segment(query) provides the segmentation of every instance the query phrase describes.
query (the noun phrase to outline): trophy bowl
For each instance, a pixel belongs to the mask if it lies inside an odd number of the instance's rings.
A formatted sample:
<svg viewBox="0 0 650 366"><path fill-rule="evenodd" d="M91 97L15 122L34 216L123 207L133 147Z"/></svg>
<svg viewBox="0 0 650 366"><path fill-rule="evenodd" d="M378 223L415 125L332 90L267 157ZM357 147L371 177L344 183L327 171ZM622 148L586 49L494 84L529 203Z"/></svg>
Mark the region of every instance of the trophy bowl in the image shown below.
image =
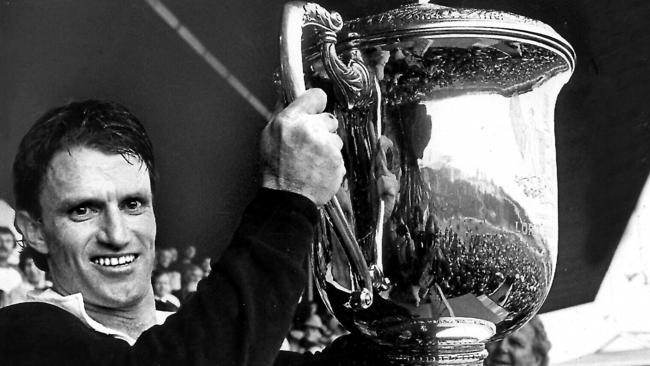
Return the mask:
<svg viewBox="0 0 650 366"><path fill-rule="evenodd" d="M557 187L554 130L554 109L557 96L575 68L575 55L571 46L550 27L538 21L502 11L449 8L423 2L403 6L388 12L343 22L339 14L327 11L315 3L289 2L285 7L281 40L281 83L287 102L309 87L320 87L329 94L327 110L337 116L347 174L340 191L323 209L311 257L316 283L326 307L350 331L367 336L386 351L386 356L397 365L480 364L485 356L484 342L500 338L523 325L539 310L550 289L556 264L558 232Z"/></svg>

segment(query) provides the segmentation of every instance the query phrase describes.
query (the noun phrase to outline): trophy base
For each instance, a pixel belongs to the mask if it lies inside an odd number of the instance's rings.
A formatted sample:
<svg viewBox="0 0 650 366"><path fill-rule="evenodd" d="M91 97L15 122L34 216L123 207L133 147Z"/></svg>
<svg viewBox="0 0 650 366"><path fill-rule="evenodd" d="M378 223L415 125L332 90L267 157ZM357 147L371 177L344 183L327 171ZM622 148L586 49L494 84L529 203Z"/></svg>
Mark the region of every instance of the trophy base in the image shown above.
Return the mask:
<svg viewBox="0 0 650 366"><path fill-rule="evenodd" d="M400 366L432 366L455 365L482 366L484 360L488 354L484 343L471 339L461 339L455 340L439 341L437 351L432 351L428 349L416 350L392 350L386 351L386 356L391 365Z"/></svg>
<svg viewBox="0 0 650 366"><path fill-rule="evenodd" d="M437 328L435 344L418 347L409 346L405 347L387 348L385 354L391 365L400 366L431 366L458 365L481 366L488 354L484 343L495 334L495 326L491 323L480 319L444 317L437 320Z"/></svg>

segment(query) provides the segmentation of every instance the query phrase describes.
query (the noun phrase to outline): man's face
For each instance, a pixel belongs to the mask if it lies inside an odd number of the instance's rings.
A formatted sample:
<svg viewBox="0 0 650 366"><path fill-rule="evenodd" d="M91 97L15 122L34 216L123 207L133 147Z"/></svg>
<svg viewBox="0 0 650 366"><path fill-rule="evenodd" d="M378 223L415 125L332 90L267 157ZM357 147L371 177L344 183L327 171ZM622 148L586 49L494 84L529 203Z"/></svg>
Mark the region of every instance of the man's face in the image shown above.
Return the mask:
<svg viewBox="0 0 650 366"><path fill-rule="evenodd" d="M203 277L203 271L200 267L196 266L191 266L193 267L188 268L185 273L186 282L189 283L198 283Z"/></svg>
<svg viewBox="0 0 650 366"><path fill-rule="evenodd" d="M5 261L9 258L13 251L15 246L15 241L13 235L5 233L1 233L0 236L0 261Z"/></svg>
<svg viewBox="0 0 650 366"><path fill-rule="evenodd" d="M168 275L166 274L162 274L155 278L153 286L155 295L159 296L160 297L167 295L171 293L171 288L170 279Z"/></svg>
<svg viewBox="0 0 650 366"><path fill-rule="evenodd" d="M190 245L191 246L186 247L184 251L184 254L185 258L192 259L193 259L196 254L196 249L194 246Z"/></svg>
<svg viewBox="0 0 650 366"><path fill-rule="evenodd" d="M203 277L203 271L200 267L196 266L192 266L192 267L186 270L185 275L186 280L185 285L185 290L192 292L196 291L198 283Z"/></svg>
<svg viewBox="0 0 650 366"><path fill-rule="evenodd" d="M201 269L197 267L191 271L191 273L189 277L190 278L190 282L193 282L197 283L202 279L204 274L202 269Z"/></svg>
<svg viewBox="0 0 650 366"><path fill-rule="evenodd" d="M162 268L167 268L171 265L172 261L172 255L171 251L167 250L160 250L158 253L158 265Z"/></svg>
<svg viewBox="0 0 650 366"><path fill-rule="evenodd" d="M63 294L82 293L85 303L97 306L120 309L135 305L152 293L150 278L154 263L155 252L154 243L156 228L149 175L146 166L134 157L128 157L128 162L122 155L108 155L93 149L79 147L55 154L46 173L40 197L42 229L48 253L48 263L55 289Z"/></svg>
<svg viewBox="0 0 650 366"><path fill-rule="evenodd" d="M485 364L489 366L499 366L503 365L516 366L536 366L541 364L541 360L534 352L532 347L534 339L534 330L530 325L525 325L524 327L504 338L502 341L489 344L487 346L489 354Z"/></svg>
<svg viewBox="0 0 650 366"><path fill-rule="evenodd" d="M202 260L201 265L201 269L202 269L204 273L203 272L204 277L207 277L211 271L211 259L210 257L206 257Z"/></svg>

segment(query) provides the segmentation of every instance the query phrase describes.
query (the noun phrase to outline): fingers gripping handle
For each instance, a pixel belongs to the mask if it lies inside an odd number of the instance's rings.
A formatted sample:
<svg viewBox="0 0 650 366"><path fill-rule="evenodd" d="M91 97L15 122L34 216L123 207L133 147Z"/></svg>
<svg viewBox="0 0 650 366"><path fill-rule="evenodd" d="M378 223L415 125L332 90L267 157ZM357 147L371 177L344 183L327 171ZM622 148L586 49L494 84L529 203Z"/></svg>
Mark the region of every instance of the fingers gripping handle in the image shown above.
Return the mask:
<svg viewBox="0 0 650 366"><path fill-rule="evenodd" d="M316 4L295 1L285 4L283 15L282 31L280 39L281 49L281 75L283 92L287 103L292 101L306 90L303 70L302 41L303 27L308 26L313 26L321 29L321 56L326 59L326 64L335 66L326 68L331 78L336 81L340 89L341 77L334 68L339 68L344 75L353 75L353 81L363 83L363 79L369 80L365 67L352 59L350 63L351 67L347 67L336 56L334 48L336 41L336 34L341 28L343 24L341 17L338 13L328 11ZM336 230L339 234L345 250L354 269L359 283L359 288L351 293L349 303L351 307L359 309L368 308L372 303L372 279L365 259L336 197L325 205L325 210L332 220ZM355 102L346 96L347 92L342 91L342 95L350 108ZM352 97L361 94L352 89ZM354 70L361 70L361 75L356 75L360 72ZM363 97L369 99L367 95Z"/></svg>

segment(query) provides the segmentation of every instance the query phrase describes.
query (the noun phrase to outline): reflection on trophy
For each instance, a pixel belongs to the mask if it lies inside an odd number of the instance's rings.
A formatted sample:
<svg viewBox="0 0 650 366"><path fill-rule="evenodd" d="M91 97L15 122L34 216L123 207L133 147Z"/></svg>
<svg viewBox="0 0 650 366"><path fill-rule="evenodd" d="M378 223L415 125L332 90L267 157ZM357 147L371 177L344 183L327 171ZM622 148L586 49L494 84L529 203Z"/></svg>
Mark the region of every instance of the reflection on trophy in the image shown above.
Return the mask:
<svg viewBox="0 0 650 366"><path fill-rule="evenodd" d="M328 110L338 117L347 177L336 198L325 206L311 258L318 289L327 307L348 330L367 336L385 349L386 357L400 365L483 364L486 340L499 338L523 325L539 310L551 286L557 254L558 219L554 126L555 99L574 69L575 57L572 47L548 25L521 16L497 11L449 8L421 2L376 15L344 22L339 15L312 3L291 2L285 8L282 35L282 86L288 101L308 87L320 87L330 94Z"/></svg>

